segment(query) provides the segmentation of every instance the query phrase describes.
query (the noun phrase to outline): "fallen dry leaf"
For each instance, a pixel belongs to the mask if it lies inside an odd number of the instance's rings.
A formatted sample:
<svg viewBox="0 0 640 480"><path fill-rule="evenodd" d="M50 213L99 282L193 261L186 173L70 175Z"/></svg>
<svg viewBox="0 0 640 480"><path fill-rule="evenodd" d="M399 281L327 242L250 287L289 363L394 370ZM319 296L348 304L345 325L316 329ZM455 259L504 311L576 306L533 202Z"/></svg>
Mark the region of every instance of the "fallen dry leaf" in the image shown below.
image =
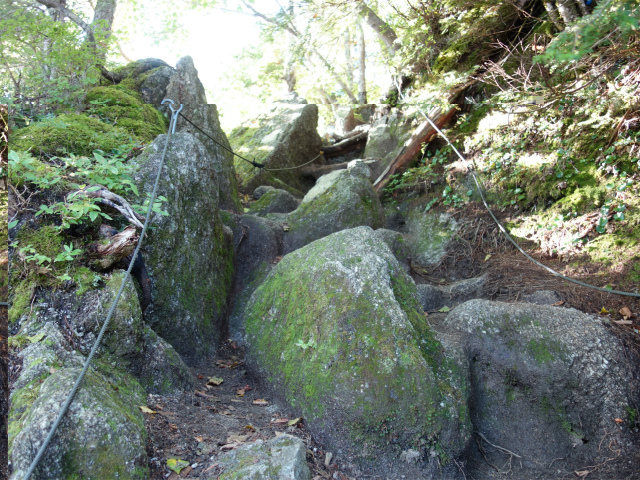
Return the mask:
<svg viewBox="0 0 640 480"><path fill-rule="evenodd" d="M262 406L266 406L270 403L264 399L257 399L252 402L255 405Z"/></svg>
<svg viewBox="0 0 640 480"><path fill-rule="evenodd" d="M208 385L218 386L223 383L224 380L222 378L216 377L209 377L207 384Z"/></svg>
<svg viewBox="0 0 640 480"><path fill-rule="evenodd" d="M279 431L275 431L274 433L276 438L277 437L278 437L284 434L283 432Z"/></svg>
<svg viewBox="0 0 640 480"><path fill-rule="evenodd" d="M204 379L204 376L200 374L198 374L198 379Z"/></svg>
<svg viewBox="0 0 640 480"><path fill-rule="evenodd" d="M186 466L180 473L180 477L184 478L192 471L192 467L190 466Z"/></svg>
<svg viewBox="0 0 640 480"><path fill-rule="evenodd" d="M614 320L613 323L615 323L619 325L631 325L633 322L630 320Z"/></svg>
<svg viewBox="0 0 640 480"><path fill-rule="evenodd" d="M298 424L302 419L300 416L299 418L293 419L288 422L288 426L293 426Z"/></svg>
<svg viewBox="0 0 640 480"><path fill-rule="evenodd" d="M152 410L146 406L139 406L139 408L141 411L141 412L149 414L156 414L157 412L153 410Z"/></svg>
<svg viewBox="0 0 640 480"><path fill-rule="evenodd" d="M574 473L579 477L586 477L590 472L591 471L584 470L582 471L575 471Z"/></svg>
<svg viewBox="0 0 640 480"><path fill-rule="evenodd" d="M245 394L245 390L243 389L238 389L236 393L237 396L243 397Z"/></svg>
<svg viewBox="0 0 640 480"><path fill-rule="evenodd" d="M619 310L619 314L625 317L626 318L630 317L633 315L629 308L628 307L624 307Z"/></svg>
<svg viewBox="0 0 640 480"><path fill-rule="evenodd" d="M176 424L169 424L169 427L173 430L177 430L178 428Z"/></svg>
<svg viewBox="0 0 640 480"><path fill-rule="evenodd" d="M553 303L552 306L560 306L564 304L564 301L560 301Z"/></svg>
<svg viewBox="0 0 640 480"><path fill-rule="evenodd" d="M277 418L279 419L272 420L271 423L276 424L281 424L288 423L289 421L289 419L285 418Z"/></svg>
<svg viewBox="0 0 640 480"><path fill-rule="evenodd" d="M250 425L246 425L244 428L253 432L257 431L256 430L256 428L252 425L248 424Z"/></svg>
<svg viewBox="0 0 640 480"><path fill-rule="evenodd" d="M194 437L195 440L200 443L203 442L204 438L205 437L199 436Z"/></svg>
<svg viewBox="0 0 640 480"><path fill-rule="evenodd" d="M600 313L602 314L606 314L610 312L603 306L601 309Z"/></svg>
<svg viewBox="0 0 640 480"><path fill-rule="evenodd" d="M236 448L242 444L240 443L230 443L232 444L227 444L220 447L222 451L223 450L231 450Z"/></svg>
<svg viewBox="0 0 640 480"><path fill-rule="evenodd" d="M52 374L54 374L57 370L56 368L52 367L49 368L49 373Z"/></svg>
<svg viewBox="0 0 640 480"><path fill-rule="evenodd" d="M235 435L235 434L229 436L226 441L228 445L229 444L236 442L240 443L244 442L248 439L248 435Z"/></svg>
<svg viewBox="0 0 640 480"><path fill-rule="evenodd" d="M625 423L623 422L625 421L620 418L615 418L614 421L619 424Z"/></svg>

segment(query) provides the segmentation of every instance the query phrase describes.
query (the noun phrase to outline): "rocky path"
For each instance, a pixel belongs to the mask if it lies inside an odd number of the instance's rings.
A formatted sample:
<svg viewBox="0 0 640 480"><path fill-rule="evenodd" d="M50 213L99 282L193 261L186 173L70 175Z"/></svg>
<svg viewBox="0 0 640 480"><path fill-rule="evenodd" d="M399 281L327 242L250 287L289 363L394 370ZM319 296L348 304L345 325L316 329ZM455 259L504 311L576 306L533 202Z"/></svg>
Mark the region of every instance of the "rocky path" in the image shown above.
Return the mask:
<svg viewBox="0 0 640 480"><path fill-rule="evenodd" d="M150 436L148 451L151 480L177 479L182 478L207 480L216 478L222 471L219 460L221 456L243 444L253 442L260 439L265 441L285 433L301 438L306 448L307 462L313 478L318 480L332 478L344 480L351 478L340 472L339 459L325 451L313 441L304 424L304 419L299 419L285 406L274 403L257 381L248 374L245 368L243 350L233 342L227 342L215 358L208 359L192 370L197 379L195 390L173 396L149 395L147 399L147 407L155 413L145 413L147 430ZM178 474L167 465L170 459L183 460L186 466ZM218 386L214 386L219 380L223 381ZM218 380L209 382L213 376Z"/></svg>

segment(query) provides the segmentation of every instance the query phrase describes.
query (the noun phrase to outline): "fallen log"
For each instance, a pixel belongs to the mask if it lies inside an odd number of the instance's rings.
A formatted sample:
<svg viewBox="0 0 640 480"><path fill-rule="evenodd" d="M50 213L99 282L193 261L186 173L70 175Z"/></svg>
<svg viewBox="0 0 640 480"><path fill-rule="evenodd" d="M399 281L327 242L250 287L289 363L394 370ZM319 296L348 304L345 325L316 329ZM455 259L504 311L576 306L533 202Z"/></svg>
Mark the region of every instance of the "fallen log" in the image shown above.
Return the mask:
<svg viewBox="0 0 640 480"><path fill-rule="evenodd" d="M341 141L333 145L323 147L323 154L325 158L331 158L339 156L344 154L361 146L367 141L368 135L368 131L366 131Z"/></svg>
<svg viewBox="0 0 640 480"><path fill-rule="evenodd" d="M409 140L405 144L401 151L374 183L374 188L378 191L382 190L390 181L390 177L400 169L411 163L421 150L423 144L431 141L436 136L437 132L426 119L418 126ZM448 103L453 106L444 110L440 107L433 108L427 115L438 128L441 128L449 122L458 110L458 106L454 105L463 94L464 90L473 82L471 82L459 87L452 91L449 96Z"/></svg>
<svg viewBox="0 0 640 480"><path fill-rule="evenodd" d="M348 166L349 162L343 162L343 163L328 165L312 165L302 168L301 171L302 176L312 177L316 179L324 175L332 172L337 170L346 169ZM378 161L374 159L365 160L365 162L368 166L377 162Z"/></svg>

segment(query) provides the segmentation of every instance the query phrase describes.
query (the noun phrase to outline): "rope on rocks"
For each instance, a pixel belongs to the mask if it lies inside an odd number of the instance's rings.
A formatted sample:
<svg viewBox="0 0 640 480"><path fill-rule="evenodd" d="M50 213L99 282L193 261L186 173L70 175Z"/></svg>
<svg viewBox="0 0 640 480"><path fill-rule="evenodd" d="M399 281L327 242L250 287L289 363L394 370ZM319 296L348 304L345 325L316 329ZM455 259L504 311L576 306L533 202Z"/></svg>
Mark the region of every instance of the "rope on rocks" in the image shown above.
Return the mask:
<svg viewBox="0 0 640 480"><path fill-rule="evenodd" d="M528 259L535 264L544 269L553 275L561 278L567 281L586 287L608 293L612 293L625 296L640 298L640 293L627 292L600 287L588 284L564 275L543 264L531 256L522 248L515 241L496 217L488 204L484 194L483 187L472 168L468 160L463 157L455 146L450 141L447 137L424 112L420 109L421 113L438 133L452 148L459 158L463 161L473 178L484 205L498 227L508 240Z"/></svg>
<svg viewBox="0 0 640 480"><path fill-rule="evenodd" d="M170 136L174 133L178 114L183 107L182 105L176 110L173 109L173 100L165 99L161 104L169 103L172 114L163 152L150 199L147 213L140 237L135 250L131 257L131 261L123 279L119 289L97 338L72 389L60 410L54 423L32 462L29 469L22 480L28 480L31 476L39 463L63 418L71 404L78 389L100 344L130 275L132 269L138 254L146 231L150 222L153 213L152 209L157 192L158 185L166 154Z"/></svg>
<svg viewBox="0 0 640 480"><path fill-rule="evenodd" d="M310 164L320 157L324 153L322 152L310 161L300 165L291 167L278 168L274 169L265 167L265 165L254 160L250 160L234 152L229 148L219 142L213 138L203 130L184 115L180 112L180 116L200 132L216 144L233 155L254 166L255 167L265 171L272 171L291 170L303 167Z"/></svg>

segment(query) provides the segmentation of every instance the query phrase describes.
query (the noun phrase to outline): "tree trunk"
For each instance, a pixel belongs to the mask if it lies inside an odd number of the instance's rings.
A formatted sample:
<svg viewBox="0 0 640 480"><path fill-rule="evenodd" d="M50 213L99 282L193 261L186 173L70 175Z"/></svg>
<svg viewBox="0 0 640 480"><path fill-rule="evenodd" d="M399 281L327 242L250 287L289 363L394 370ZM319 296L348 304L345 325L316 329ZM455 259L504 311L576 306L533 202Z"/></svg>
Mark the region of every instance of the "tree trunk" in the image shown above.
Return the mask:
<svg viewBox="0 0 640 480"><path fill-rule="evenodd" d="M362 146L366 143L368 136L368 130L343 140L333 145L323 147L323 155L327 158L331 158L343 155L344 154L351 150L356 149Z"/></svg>
<svg viewBox="0 0 640 480"><path fill-rule="evenodd" d="M585 0L576 0L578 5L581 12L581 15L584 16L588 15L589 13L588 9L585 3Z"/></svg>
<svg viewBox="0 0 640 480"><path fill-rule="evenodd" d="M327 70L340 86L349 98L351 103L357 104L358 102L351 89L348 87L340 76L326 59L326 58L319 53L315 47L310 47L310 51L317 57Z"/></svg>
<svg viewBox="0 0 640 480"><path fill-rule="evenodd" d="M563 31L563 26L560 20L556 7L552 1L545 1L544 4L546 10L552 23L554 24L558 31Z"/></svg>
<svg viewBox="0 0 640 480"><path fill-rule="evenodd" d="M559 13L563 20L566 26L568 26L577 20L578 16L574 0L556 0Z"/></svg>
<svg viewBox="0 0 640 480"><path fill-rule="evenodd" d="M344 54L345 60L345 64L344 71L346 80L349 85L353 85L353 59L351 53L351 34L348 26L343 33Z"/></svg>
<svg viewBox="0 0 640 480"><path fill-rule="evenodd" d="M286 53L284 69L284 80L286 84L287 92L290 93L295 91L296 81L294 62L295 37L292 32L286 31L287 38ZM293 19L294 12L293 1L289 0L288 15Z"/></svg>
<svg viewBox="0 0 640 480"><path fill-rule="evenodd" d="M358 102L363 105L367 103L366 81L365 74L365 62L366 56L364 31L360 22L358 22L359 53L358 72Z"/></svg>
<svg viewBox="0 0 640 480"><path fill-rule="evenodd" d="M397 51L399 47L396 43L398 39L395 31L374 12L364 1L360 0L358 3L358 7L359 11L367 23L384 43L390 56L393 56Z"/></svg>

